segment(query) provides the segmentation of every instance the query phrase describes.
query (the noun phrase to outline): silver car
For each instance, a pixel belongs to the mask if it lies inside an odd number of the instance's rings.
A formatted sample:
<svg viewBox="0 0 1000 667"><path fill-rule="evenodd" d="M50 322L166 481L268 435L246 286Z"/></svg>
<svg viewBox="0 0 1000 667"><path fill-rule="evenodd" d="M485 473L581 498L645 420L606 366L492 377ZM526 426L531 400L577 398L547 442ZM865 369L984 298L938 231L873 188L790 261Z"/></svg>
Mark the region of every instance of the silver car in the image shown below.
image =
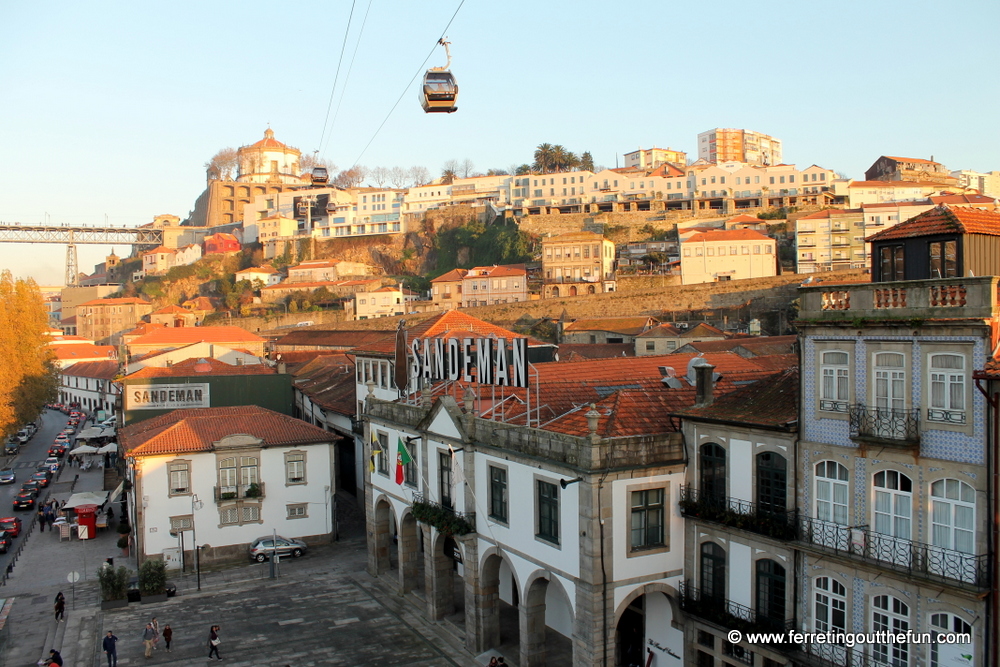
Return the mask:
<svg viewBox="0 0 1000 667"><path fill-rule="evenodd" d="M302 540L281 537L264 536L258 538L251 543L249 551L249 557L251 561L266 562L274 552L280 557L289 556L296 558L303 556L307 549L307 545Z"/></svg>
<svg viewBox="0 0 1000 667"><path fill-rule="evenodd" d="M14 483L16 480L16 474L14 470L10 468L5 468L0 471L0 484L5 484Z"/></svg>

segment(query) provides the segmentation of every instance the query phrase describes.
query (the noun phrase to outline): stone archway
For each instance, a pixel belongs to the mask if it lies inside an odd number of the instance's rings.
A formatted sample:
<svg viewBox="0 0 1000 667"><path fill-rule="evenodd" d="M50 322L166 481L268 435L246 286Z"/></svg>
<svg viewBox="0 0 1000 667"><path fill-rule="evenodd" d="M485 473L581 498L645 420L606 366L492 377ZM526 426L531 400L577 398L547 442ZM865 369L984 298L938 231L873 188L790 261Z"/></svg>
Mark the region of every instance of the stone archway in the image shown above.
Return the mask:
<svg viewBox="0 0 1000 667"><path fill-rule="evenodd" d="M404 595L415 589L423 589L423 566L421 548L421 535L416 521L411 512L406 511L399 522L398 543L398 562L399 592Z"/></svg>
<svg viewBox="0 0 1000 667"><path fill-rule="evenodd" d="M555 286L553 288L552 286L551 296L555 298L557 298L560 296L560 292L559 287Z"/></svg>
<svg viewBox="0 0 1000 667"><path fill-rule="evenodd" d="M463 592L462 583L457 583L456 562L449 551L456 542L449 536L443 535L427 525L420 524L427 547L424 551L424 589L428 615L435 621L455 613L459 606L455 594Z"/></svg>
<svg viewBox="0 0 1000 667"><path fill-rule="evenodd" d="M652 655L652 665L673 665L672 653L680 656L684 656L684 632L676 627L674 621L680 617L677 591L665 583L651 583L634 589L618 606L615 613L615 630L612 634L610 653L613 665L620 666L635 664L646 665Z"/></svg>
<svg viewBox="0 0 1000 667"><path fill-rule="evenodd" d="M525 594L519 612L520 654L519 664L528 667L539 665L574 665L573 655L574 643L572 639L574 622L574 608L562 585L547 572L538 572L525 587Z"/></svg>
<svg viewBox="0 0 1000 667"><path fill-rule="evenodd" d="M577 296L578 294L578 288L574 285L569 288L569 296Z"/></svg>
<svg viewBox="0 0 1000 667"><path fill-rule="evenodd" d="M510 562L494 547L489 550L481 561L478 585L474 592L472 609L466 609L467 616L471 615L474 623L472 630L475 636L471 644L472 650L480 653L487 650L511 653L518 653L520 642L519 615L520 592L516 575Z"/></svg>
<svg viewBox="0 0 1000 667"><path fill-rule="evenodd" d="M374 570L373 575L378 576L387 572L391 566L390 551L392 534L391 530L392 524L392 511L389 501L383 496L376 500L374 514L374 557L373 562Z"/></svg>
<svg viewBox="0 0 1000 667"><path fill-rule="evenodd" d="M589 287L588 285L588 294L594 294L596 293L596 289L594 285L590 285Z"/></svg>

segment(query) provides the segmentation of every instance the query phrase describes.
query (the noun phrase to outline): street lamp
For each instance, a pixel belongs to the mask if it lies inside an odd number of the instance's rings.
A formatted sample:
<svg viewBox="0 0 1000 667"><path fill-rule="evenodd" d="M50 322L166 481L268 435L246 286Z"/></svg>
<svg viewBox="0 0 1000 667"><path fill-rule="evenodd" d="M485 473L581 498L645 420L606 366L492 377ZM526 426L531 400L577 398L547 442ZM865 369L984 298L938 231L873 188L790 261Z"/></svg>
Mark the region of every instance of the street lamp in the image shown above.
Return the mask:
<svg viewBox="0 0 1000 667"><path fill-rule="evenodd" d="M199 548L196 533L196 529L195 512L203 507L203 503L198 498L197 494L193 494L191 498L192 516L192 538L194 551L197 585L197 590L201 591L200 582L200 569Z"/></svg>

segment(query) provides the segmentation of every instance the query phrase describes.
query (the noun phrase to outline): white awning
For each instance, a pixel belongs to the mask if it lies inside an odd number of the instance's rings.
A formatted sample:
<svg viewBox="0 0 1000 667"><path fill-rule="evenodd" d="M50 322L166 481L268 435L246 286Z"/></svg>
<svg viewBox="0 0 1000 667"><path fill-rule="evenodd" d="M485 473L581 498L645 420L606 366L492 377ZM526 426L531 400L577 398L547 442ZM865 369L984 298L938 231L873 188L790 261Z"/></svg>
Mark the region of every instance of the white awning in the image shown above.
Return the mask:
<svg viewBox="0 0 1000 667"><path fill-rule="evenodd" d="M101 506L107 501L107 492L80 492L72 495L64 506L65 508L70 509L84 505L96 505Z"/></svg>

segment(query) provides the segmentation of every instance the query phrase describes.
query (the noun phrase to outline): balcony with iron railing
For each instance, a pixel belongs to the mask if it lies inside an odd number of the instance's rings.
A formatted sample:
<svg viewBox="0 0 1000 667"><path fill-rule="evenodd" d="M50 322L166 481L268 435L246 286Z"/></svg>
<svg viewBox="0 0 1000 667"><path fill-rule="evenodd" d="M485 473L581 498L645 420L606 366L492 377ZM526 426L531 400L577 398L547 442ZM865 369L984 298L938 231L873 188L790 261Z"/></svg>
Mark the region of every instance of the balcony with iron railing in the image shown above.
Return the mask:
<svg viewBox="0 0 1000 667"><path fill-rule="evenodd" d="M413 514L417 521L433 526L441 533L449 535L463 535L476 530L476 512L458 512L452 507L448 505L429 500L421 493L414 493L412 505Z"/></svg>
<svg viewBox="0 0 1000 667"><path fill-rule="evenodd" d="M776 511L756 503L736 498L701 493L690 485L682 485L680 491L680 506L681 514L686 517L737 528L776 539L787 540L795 539L797 527L797 510Z"/></svg>
<svg viewBox="0 0 1000 667"><path fill-rule="evenodd" d="M214 486L214 498L217 503L236 500L247 499L263 499L265 495L265 486L263 482L253 482L255 483L226 486Z"/></svg>
<svg viewBox="0 0 1000 667"><path fill-rule="evenodd" d="M795 628L795 619L776 618L723 597L707 595L688 581L682 581L679 585L680 608L687 613L727 630L740 630L744 633L783 633Z"/></svg>
<svg viewBox="0 0 1000 667"><path fill-rule="evenodd" d="M865 526L853 527L813 518L801 518L798 532L798 541L825 553L835 553L849 558L879 565L909 575L922 577L939 584L964 584L972 588L981 590L988 587L990 570L988 556L965 553L941 547L874 532Z"/></svg>
<svg viewBox="0 0 1000 667"><path fill-rule="evenodd" d="M839 644L831 643L808 642L790 648L785 654L793 660L793 664L802 667L888 667L887 665L866 654L860 646L852 648Z"/></svg>
<svg viewBox="0 0 1000 667"><path fill-rule="evenodd" d="M862 404L852 405L849 412L850 438L855 442L894 447L914 448L920 445L920 410L916 408L911 409L879 407L873 407Z"/></svg>

